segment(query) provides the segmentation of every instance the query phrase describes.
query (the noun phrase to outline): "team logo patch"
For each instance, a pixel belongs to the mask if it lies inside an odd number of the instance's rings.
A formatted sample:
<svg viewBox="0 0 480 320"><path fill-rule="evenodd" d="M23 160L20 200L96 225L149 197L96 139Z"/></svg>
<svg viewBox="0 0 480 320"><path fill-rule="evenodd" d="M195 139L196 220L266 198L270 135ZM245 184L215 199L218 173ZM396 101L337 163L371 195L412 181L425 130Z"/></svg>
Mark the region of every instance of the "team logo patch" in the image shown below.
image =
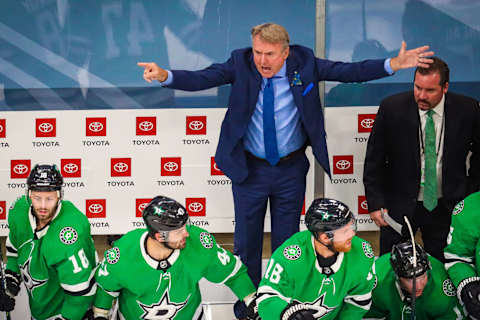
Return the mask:
<svg viewBox="0 0 480 320"><path fill-rule="evenodd" d="M449 279L445 279L443 283L443 292L448 296L454 296L456 295L456 291L454 286L451 280Z"/></svg>
<svg viewBox="0 0 480 320"><path fill-rule="evenodd" d="M373 288L372 289L372 290L376 288L378 283L378 278L375 274L375 279Z"/></svg>
<svg viewBox="0 0 480 320"><path fill-rule="evenodd" d="M454 214L452 215L456 215L462 212L464 207L464 200L463 200L457 204L454 208L452 213Z"/></svg>
<svg viewBox="0 0 480 320"><path fill-rule="evenodd" d="M372 258L374 257L374 253L371 246L368 242L363 242L362 245L363 250L365 254L368 258Z"/></svg>
<svg viewBox="0 0 480 320"><path fill-rule="evenodd" d="M203 246L208 249L211 249L213 246L213 240L212 235L206 232L202 232L200 235L200 241Z"/></svg>
<svg viewBox="0 0 480 320"><path fill-rule="evenodd" d="M118 262L120 257L120 251L118 247L113 247L115 248L112 248L107 251L105 256L108 263L110 264L114 264Z"/></svg>
<svg viewBox="0 0 480 320"><path fill-rule="evenodd" d="M283 252L284 256L289 260L296 260L300 257L302 252L300 247L297 245L290 245L285 248Z"/></svg>
<svg viewBox="0 0 480 320"><path fill-rule="evenodd" d="M60 240L65 244L70 245L76 242L78 238L78 234L76 230L71 227L64 227L60 232Z"/></svg>

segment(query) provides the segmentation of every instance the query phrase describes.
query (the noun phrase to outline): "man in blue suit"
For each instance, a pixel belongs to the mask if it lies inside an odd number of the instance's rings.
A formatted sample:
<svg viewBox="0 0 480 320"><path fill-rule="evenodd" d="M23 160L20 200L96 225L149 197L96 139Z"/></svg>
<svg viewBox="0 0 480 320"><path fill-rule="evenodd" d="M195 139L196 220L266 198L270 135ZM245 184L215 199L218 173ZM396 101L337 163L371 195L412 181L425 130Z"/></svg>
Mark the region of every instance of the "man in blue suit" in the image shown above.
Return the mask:
<svg viewBox="0 0 480 320"><path fill-rule="evenodd" d="M169 88L191 91L201 90L227 84L232 85L228 108L222 124L215 160L222 171L231 179L235 211L235 231L234 250L247 266L252 280L257 287L261 277L261 263L264 221L267 204L270 200L272 251L298 230L301 210L303 205L306 183L305 178L310 166L304 151L307 145L312 147L314 156L330 176L329 159L326 144L323 113L319 96L319 81L361 82L385 77L400 69L416 66L428 67L429 59L425 58L434 54L425 46L407 51L404 42L397 57L385 60L368 60L356 63L335 62L316 58L312 49L297 45L289 45L289 35L281 25L266 23L252 28L252 48L234 50L227 62L212 65L200 71L165 70L152 63L138 63L144 70L143 78L149 82L157 80Z"/></svg>

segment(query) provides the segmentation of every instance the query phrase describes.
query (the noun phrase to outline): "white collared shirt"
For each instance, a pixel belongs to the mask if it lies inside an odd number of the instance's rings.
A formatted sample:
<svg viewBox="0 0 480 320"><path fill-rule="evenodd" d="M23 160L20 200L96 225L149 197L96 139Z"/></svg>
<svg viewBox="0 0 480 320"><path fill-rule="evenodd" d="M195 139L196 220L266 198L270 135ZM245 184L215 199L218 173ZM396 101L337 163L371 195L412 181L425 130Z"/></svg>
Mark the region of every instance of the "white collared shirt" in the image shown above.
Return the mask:
<svg viewBox="0 0 480 320"><path fill-rule="evenodd" d="M444 112L445 96L444 94L441 100L433 109L434 113L432 116L434 122L436 137L436 145L435 149L437 152L437 184L438 198L442 198L442 182L443 148L445 132L444 117ZM419 189L418 200L423 202L423 195L424 189L423 185L424 181L424 173L425 163L424 148L421 147L425 145L425 128L428 110L424 110L418 109L420 120L421 129L418 134L423 136L418 138L424 143L420 142L421 177L420 190Z"/></svg>

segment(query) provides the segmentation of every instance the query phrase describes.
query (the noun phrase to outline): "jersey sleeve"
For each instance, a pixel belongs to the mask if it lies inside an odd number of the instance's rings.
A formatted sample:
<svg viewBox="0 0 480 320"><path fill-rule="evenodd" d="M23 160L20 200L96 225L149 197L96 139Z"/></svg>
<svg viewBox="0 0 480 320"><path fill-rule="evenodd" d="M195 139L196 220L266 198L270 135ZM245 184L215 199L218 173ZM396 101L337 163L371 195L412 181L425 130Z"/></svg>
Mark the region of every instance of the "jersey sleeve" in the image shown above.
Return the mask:
<svg viewBox="0 0 480 320"><path fill-rule="evenodd" d="M375 272L375 266L373 263L373 258L364 263L370 263L370 270L359 276L358 283L353 289L349 291L344 299L344 303L338 316L339 319L362 319L365 314L370 308L372 300L372 292L375 282L376 277Z"/></svg>
<svg viewBox="0 0 480 320"><path fill-rule="evenodd" d="M49 252L57 252L62 254L60 261L53 261L48 264L53 265L55 262L59 282L66 295L61 310L62 316L68 319L82 319L86 312L90 307L92 303L96 289L96 283L94 277L96 262L96 253L90 233L81 228L77 229L70 227L64 227L60 232L58 244L58 248L52 246Z"/></svg>
<svg viewBox="0 0 480 320"><path fill-rule="evenodd" d="M279 320L283 311L292 300L293 293L295 288L293 279L294 279L293 275L289 274L289 266L282 257L282 250L276 250L267 265L267 268L264 277L261 279L257 294L257 302L259 314L263 320Z"/></svg>
<svg viewBox="0 0 480 320"><path fill-rule="evenodd" d="M478 276L475 267L475 253L478 248L479 236L478 223L473 219L480 203L480 193L476 193L461 201L454 209L452 215L452 221L447 239L447 246L444 250L445 260L445 267L455 286L457 288L461 281L467 278Z"/></svg>
<svg viewBox="0 0 480 320"><path fill-rule="evenodd" d="M114 247L105 252L103 261L99 265L96 271L95 278L98 284L94 302L94 306L101 309L108 310L112 307L113 302L119 295L122 288L116 276L119 271L118 263L120 255L120 250L118 247Z"/></svg>
<svg viewBox="0 0 480 320"><path fill-rule="evenodd" d="M18 248L19 244L15 232L16 228L12 227L17 224L16 221L17 220L21 210L29 210L29 206L26 206L27 203L24 197L20 197L22 198L17 199L14 204L10 208L8 216L8 224L10 228L9 234L6 241L6 250L7 262L6 269L7 269L19 274L20 270L18 264ZM21 201L26 203L22 206Z"/></svg>
<svg viewBox="0 0 480 320"><path fill-rule="evenodd" d="M245 298L246 296L255 292L255 288L247 273L247 269L240 260L239 257L234 255L217 244L213 236L209 233L205 231L201 231L198 235L200 241L202 256L205 256L208 260L205 277L208 280L215 283L223 283L230 288L239 299Z"/></svg>
<svg viewBox="0 0 480 320"><path fill-rule="evenodd" d="M435 307L430 310L433 319L449 320L464 319L463 313L463 309L460 305L456 295L456 290L451 280L448 276L442 263L433 257L429 256L430 263L432 268L429 272L429 281L435 281L435 291L430 296Z"/></svg>

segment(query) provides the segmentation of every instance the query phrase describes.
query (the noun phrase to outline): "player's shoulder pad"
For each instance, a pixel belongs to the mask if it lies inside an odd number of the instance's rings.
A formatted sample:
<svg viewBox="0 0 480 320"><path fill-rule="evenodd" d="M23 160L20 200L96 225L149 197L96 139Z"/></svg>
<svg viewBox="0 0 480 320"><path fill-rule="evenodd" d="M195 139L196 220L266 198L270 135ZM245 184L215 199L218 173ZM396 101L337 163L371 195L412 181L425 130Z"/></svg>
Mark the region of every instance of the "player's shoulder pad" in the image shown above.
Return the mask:
<svg viewBox="0 0 480 320"><path fill-rule="evenodd" d="M292 262L294 261L301 260L302 257L304 257L309 246L312 247L312 252L314 249L312 244L312 234L307 230L305 231L297 232L284 242L281 246L277 248L274 254L277 258L285 259Z"/></svg>
<svg viewBox="0 0 480 320"><path fill-rule="evenodd" d="M214 236L212 235L206 230L202 228L192 225L191 225L187 227L187 231L188 231L190 236L189 237L192 241L194 245L198 245L205 249L211 249L215 246L216 242Z"/></svg>
<svg viewBox="0 0 480 320"><path fill-rule="evenodd" d="M354 236L352 240L352 249L351 251L361 256L373 261L373 260L375 256L372 248L370 243L367 241L356 236Z"/></svg>
<svg viewBox="0 0 480 320"><path fill-rule="evenodd" d="M433 282L435 287L441 289L444 295L451 297L456 296L456 290L446 271L443 263L434 257L429 255L428 258L431 266L431 270L429 270L429 281Z"/></svg>
<svg viewBox="0 0 480 320"><path fill-rule="evenodd" d="M22 208L29 208L30 206L30 204L27 199L25 195L21 195L23 196L18 196L14 202L10 205L9 210L12 210Z"/></svg>
<svg viewBox="0 0 480 320"><path fill-rule="evenodd" d="M134 257L137 251L136 249L140 250L140 245L141 239L145 232L147 232L147 229L135 229L128 232L120 238L115 241L113 247L105 251L104 254L105 262L112 265L118 263L121 257L125 258L128 254L127 260L125 261L129 261L131 257Z"/></svg>

